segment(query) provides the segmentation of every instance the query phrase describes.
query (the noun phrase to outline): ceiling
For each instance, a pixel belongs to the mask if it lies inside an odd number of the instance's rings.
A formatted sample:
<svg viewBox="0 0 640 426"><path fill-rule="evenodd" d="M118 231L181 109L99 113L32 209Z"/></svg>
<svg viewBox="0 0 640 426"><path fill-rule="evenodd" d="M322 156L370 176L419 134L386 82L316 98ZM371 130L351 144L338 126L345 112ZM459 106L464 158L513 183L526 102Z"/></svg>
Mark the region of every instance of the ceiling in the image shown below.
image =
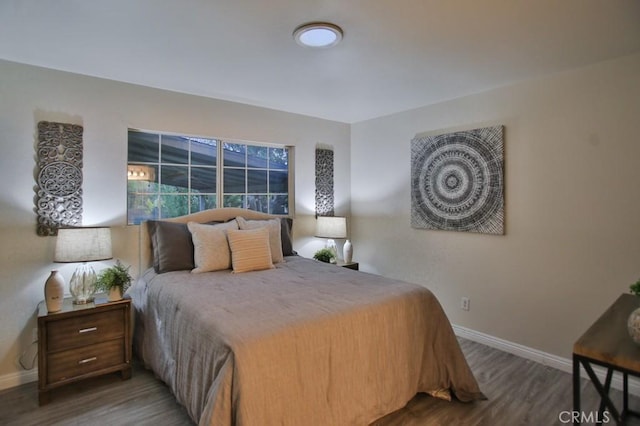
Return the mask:
<svg viewBox="0 0 640 426"><path fill-rule="evenodd" d="M202 96L233 101L349 123L402 111L630 54L640 51L640 0L194 0L116 0L98 1L76 0L0 0L0 58L23 63ZM297 45L291 35L296 26L311 21L329 21L344 28L344 40L335 48L314 50Z"/></svg>

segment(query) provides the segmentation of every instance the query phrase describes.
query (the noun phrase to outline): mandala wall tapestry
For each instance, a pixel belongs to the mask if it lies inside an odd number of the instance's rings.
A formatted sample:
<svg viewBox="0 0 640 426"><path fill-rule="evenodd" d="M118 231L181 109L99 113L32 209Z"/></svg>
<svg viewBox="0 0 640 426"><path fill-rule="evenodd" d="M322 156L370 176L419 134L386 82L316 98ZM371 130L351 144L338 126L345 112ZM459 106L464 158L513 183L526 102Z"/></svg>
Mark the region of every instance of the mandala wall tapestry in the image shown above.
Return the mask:
<svg viewBox="0 0 640 426"><path fill-rule="evenodd" d="M503 125L432 136L415 137L411 142L411 227L416 228L461 231L494 234L504 234L504 180L503 176L504 160Z"/></svg>
<svg viewBox="0 0 640 426"><path fill-rule="evenodd" d="M82 141L83 127L78 125L40 121L38 125L38 136L37 155L38 165L36 178L37 182L36 193L37 234L41 236L57 235L57 229L62 226L79 226L82 222L82 185L83 177L82 172L83 150Z"/></svg>
<svg viewBox="0 0 640 426"><path fill-rule="evenodd" d="M316 215L325 216L334 216L334 160L333 151L329 149L316 148L315 193Z"/></svg>

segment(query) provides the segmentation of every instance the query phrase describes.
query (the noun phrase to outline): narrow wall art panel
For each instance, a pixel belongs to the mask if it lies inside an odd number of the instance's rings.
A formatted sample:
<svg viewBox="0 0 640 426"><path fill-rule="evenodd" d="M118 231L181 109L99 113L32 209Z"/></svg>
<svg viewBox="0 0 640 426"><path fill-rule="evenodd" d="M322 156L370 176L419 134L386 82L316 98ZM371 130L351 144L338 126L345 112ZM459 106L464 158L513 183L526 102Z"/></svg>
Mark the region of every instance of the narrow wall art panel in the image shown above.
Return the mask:
<svg viewBox="0 0 640 426"><path fill-rule="evenodd" d="M78 125L41 121L38 125L38 134L37 157L38 165L36 178L37 182L36 195L37 234L41 236L57 235L57 228L64 226L80 226L82 222L82 197L83 127Z"/></svg>
<svg viewBox="0 0 640 426"><path fill-rule="evenodd" d="M334 160L333 149L317 148L316 150L315 191L316 215L325 216L334 216Z"/></svg>
<svg viewBox="0 0 640 426"><path fill-rule="evenodd" d="M472 232L504 235L504 144L503 140L504 126L495 126L432 136L418 136L411 141L411 227L416 228Z"/></svg>

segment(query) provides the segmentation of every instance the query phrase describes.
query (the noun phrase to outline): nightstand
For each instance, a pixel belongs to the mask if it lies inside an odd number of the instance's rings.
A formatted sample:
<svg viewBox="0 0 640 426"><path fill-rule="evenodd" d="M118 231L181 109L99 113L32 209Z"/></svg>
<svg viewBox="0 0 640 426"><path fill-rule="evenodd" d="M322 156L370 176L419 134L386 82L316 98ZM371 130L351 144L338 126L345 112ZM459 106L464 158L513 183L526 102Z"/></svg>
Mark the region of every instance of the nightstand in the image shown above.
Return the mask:
<svg viewBox="0 0 640 426"><path fill-rule="evenodd" d="M43 405L49 402L49 393L52 389L88 378L119 371L123 380L131 378L130 300L126 299L115 302L109 302L105 299L96 298L95 302L75 306L70 298L65 298L62 310L54 313L48 313L44 302L39 303L38 324L38 348L39 404Z"/></svg>
<svg viewBox="0 0 640 426"><path fill-rule="evenodd" d="M354 270L359 270L359 263L357 262L345 262L342 260L338 260L336 264L343 267Z"/></svg>

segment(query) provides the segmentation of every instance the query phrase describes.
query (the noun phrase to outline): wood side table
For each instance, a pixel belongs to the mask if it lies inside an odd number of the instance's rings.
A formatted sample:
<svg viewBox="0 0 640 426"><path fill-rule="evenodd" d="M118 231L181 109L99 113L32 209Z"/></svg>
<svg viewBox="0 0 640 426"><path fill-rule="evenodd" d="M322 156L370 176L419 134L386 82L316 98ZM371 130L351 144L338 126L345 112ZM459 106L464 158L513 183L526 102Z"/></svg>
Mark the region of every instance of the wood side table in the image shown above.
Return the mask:
<svg viewBox="0 0 640 426"><path fill-rule="evenodd" d="M70 298L64 298L62 311L48 314L44 301L40 303L38 317L38 348L39 404L44 406L49 400L49 392L55 388L94 376L120 371L123 380L131 377L131 357L130 320L131 304L129 299L109 303L106 299L96 298L95 302L75 306Z"/></svg>
<svg viewBox="0 0 640 426"><path fill-rule="evenodd" d="M359 263L357 262L345 262L342 260L338 260L336 264L337 265L346 268L354 270L359 270Z"/></svg>
<svg viewBox="0 0 640 426"><path fill-rule="evenodd" d="M613 418L617 424L623 424L625 417L631 415L640 418L640 413L630 410L628 406L628 375L640 377L640 346L634 343L627 331L627 320L631 312L640 306L640 298L631 294L622 294L602 315L575 343L573 349L573 383L574 413L580 413L580 366L583 366L597 391L601 397L601 403L599 409L599 418L602 419L605 408L609 411L609 417ZM618 410L608 396L614 370L623 374L623 404L622 411ZM607 369L605 384L601 383L592 368L592 364L601 366Z"/></svg>

